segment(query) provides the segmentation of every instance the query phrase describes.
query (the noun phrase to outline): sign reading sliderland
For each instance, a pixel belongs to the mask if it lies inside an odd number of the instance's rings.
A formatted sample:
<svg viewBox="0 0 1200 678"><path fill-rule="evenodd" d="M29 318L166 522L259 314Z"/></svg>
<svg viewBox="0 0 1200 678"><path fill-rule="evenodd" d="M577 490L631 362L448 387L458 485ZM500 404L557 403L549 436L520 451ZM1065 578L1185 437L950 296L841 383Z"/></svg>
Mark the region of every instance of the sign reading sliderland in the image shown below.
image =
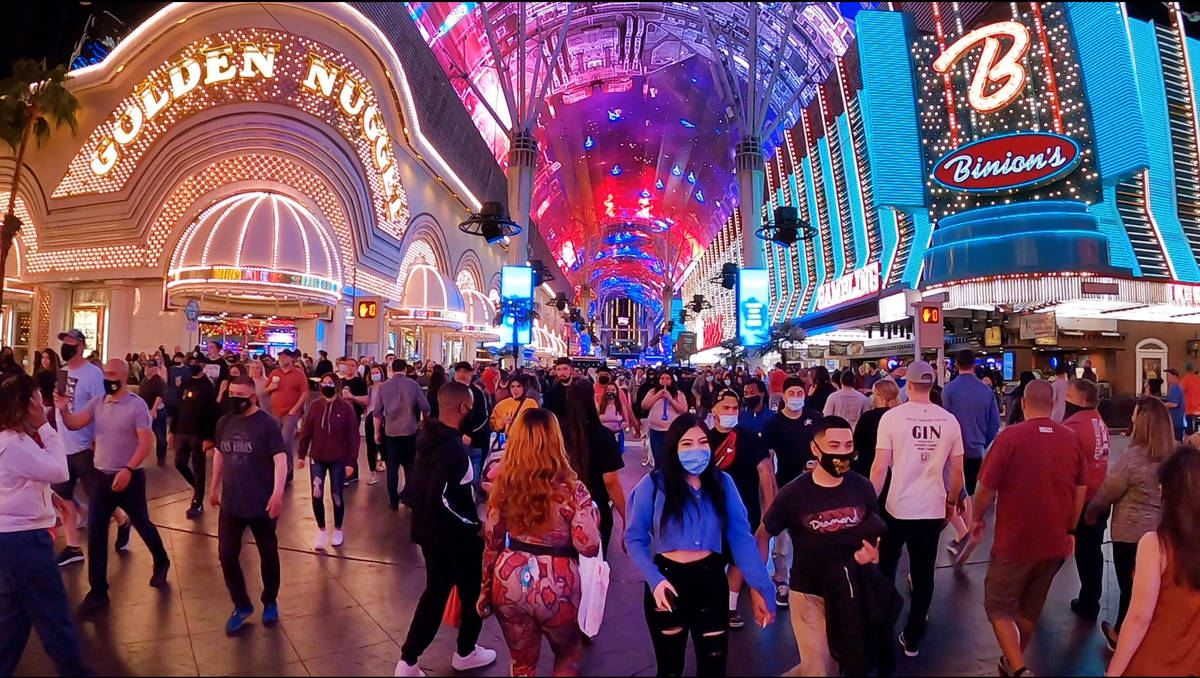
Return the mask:
<svg viewBox="0 0 1200 678"><path fill-rule="evenodd" d="M338 130L358 156L371 191L378 224L383 231L400 240L408 219L407 197L400 180L392 137L381 111L381 104L365 75L346 57L315 41L276 30L245 29L214 34L191 43L151 71L92 132L53 195L59 197L108 193L122 190L154 143L189 117L220 106L251 103L272 103L292 107Z"/></svg>

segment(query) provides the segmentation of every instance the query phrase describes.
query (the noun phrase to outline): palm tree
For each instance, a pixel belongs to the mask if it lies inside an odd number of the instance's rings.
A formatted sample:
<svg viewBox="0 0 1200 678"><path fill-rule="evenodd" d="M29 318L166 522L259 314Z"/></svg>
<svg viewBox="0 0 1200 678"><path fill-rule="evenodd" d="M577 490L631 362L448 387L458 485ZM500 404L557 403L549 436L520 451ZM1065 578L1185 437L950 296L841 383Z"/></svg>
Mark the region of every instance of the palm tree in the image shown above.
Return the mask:
<svg viewBox="0 0 1200 678"><path fill-rule="evenodd" d="M13 64L13 75L0 83L0 137L16 154L6 210L0 230L0 307L3 303L4 279L3 273L12 244L22 225L20 219L15 215L16 199L24 159L31 136L35 138L39 147L50 138L52 121L55 129L67 125L74 136L77 131L78 99L64 86L68 76L66 65L61 65L48 70L45 60L22 59Z"/></svg>
<svg viewBox="0 0 1200 678"><path fill-rule="evenodd" d="M799 318L794 318L771 325L766 343L755 349L755 355L760 358L772 352L777 352L786 357L786 349L793 348L805 339L807 335L805 330L801 327Z"/></svg>

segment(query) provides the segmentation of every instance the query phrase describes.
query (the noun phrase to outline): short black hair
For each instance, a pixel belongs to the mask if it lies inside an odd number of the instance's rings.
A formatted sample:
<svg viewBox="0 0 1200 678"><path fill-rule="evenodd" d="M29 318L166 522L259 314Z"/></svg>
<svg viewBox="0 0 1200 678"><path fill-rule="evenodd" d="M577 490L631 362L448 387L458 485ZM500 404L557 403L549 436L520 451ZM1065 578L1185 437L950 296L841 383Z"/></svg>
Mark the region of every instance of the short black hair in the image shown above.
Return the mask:
<svg viewBox="0 0 1200 678"><path fill-rule="evenodd" d="M572 360L568 357L564 356L557 358L554 362L554 366L563 365L573 366Z"/></svg>
<svg viewBox="0 0 1200 678"><path fill-rule="evenodd" d="M737 402L740 407L742 399L736 390L729 388L725 388L718 392L714 400L714 404L728 397L733 397Z"/></svg>
<svg viewBox="0 0 1200 678"><path fill-rule="evenodd" d="M1099 402L1098 389L1095 383L1087 379L1077 379L1072 381L1070 385L1082 396L1087 407L1093 407L1097 406Z"/></svg>
<svg viewBox="0 0 1200 678"><path fill-rule="evenodd" d="M853 431L853 428L849 422L840 416L832 415L819 418L814 424L813 433L814 438L821 436L827 431L831 429L845 429Z"/></svg>
<svg viewBox="0 0 1200 678"><path fill-rule="evenodd" d="M955 363L956 367L961 370L970 369L974 368L976 357L975 352L967 348L956 352Z"/></svg>
<svg viewBox="0 0 1200 678"><path fill-rule="evenodd" d="M786 379L783 384L783 390L786 391L790 388L797 387L805 388L806 386L800 377L791 376Z"/></svg>
<svg viewBox="0 0 1200 678"><path fill-rule="evenodd" d="M470 363L465 361L461 361L453 365L452 371L457 372L463 370L472 371L473 369Z"/></svg>
<svg viewBox="0 0 1200 678"><path fill-rule="evenodd" d="M408 366L407 362L403 359L395 359L392 363L392 371L395 373L405 372L407 370Z"/></svg>
<svg viewBox="0 0 1200 678"><path fill-rule="evenodd" d="M1057 375L1065 374L1069 374L1069 369L1065 362L1060 362L1053 372ZM1168 372L1172 371L1169 368L1167 371ZM1176 371L1176 377L1178 374Z"/></svg>

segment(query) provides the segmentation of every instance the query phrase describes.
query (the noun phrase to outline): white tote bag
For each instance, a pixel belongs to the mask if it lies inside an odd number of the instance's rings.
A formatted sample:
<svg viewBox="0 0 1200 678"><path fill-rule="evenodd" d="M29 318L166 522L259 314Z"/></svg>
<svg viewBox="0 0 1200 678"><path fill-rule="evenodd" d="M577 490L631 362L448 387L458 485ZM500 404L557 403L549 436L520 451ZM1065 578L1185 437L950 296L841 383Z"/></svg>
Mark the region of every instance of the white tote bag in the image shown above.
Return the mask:
<svg viewBox="0 0 1200 678"><path fill-rule="evenodd" d="M581 599L577 619L581 631L589 637L595 637L598 633L603 620L610 579L610 565L604 560L602 550L594 557L579 556L578 561L581 583Z"/></svg>

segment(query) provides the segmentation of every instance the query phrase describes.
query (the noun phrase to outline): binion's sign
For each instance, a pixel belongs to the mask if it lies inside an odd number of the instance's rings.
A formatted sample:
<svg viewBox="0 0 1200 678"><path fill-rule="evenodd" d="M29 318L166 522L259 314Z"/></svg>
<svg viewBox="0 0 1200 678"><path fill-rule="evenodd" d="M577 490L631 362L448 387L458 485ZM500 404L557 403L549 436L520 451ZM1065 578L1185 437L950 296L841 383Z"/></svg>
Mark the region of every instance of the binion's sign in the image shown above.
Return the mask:
<svg viewBox="0 0 1200 678"><path fill-rule="evenodd" d="M1021 132L991 136L960 146L939 159L933 168L933 179L946 188L957 191L976 193L995 192L1036 187L1055 181L1074 170L1082 159L1080 145L1071 138L1050 132Z"/></svg>

